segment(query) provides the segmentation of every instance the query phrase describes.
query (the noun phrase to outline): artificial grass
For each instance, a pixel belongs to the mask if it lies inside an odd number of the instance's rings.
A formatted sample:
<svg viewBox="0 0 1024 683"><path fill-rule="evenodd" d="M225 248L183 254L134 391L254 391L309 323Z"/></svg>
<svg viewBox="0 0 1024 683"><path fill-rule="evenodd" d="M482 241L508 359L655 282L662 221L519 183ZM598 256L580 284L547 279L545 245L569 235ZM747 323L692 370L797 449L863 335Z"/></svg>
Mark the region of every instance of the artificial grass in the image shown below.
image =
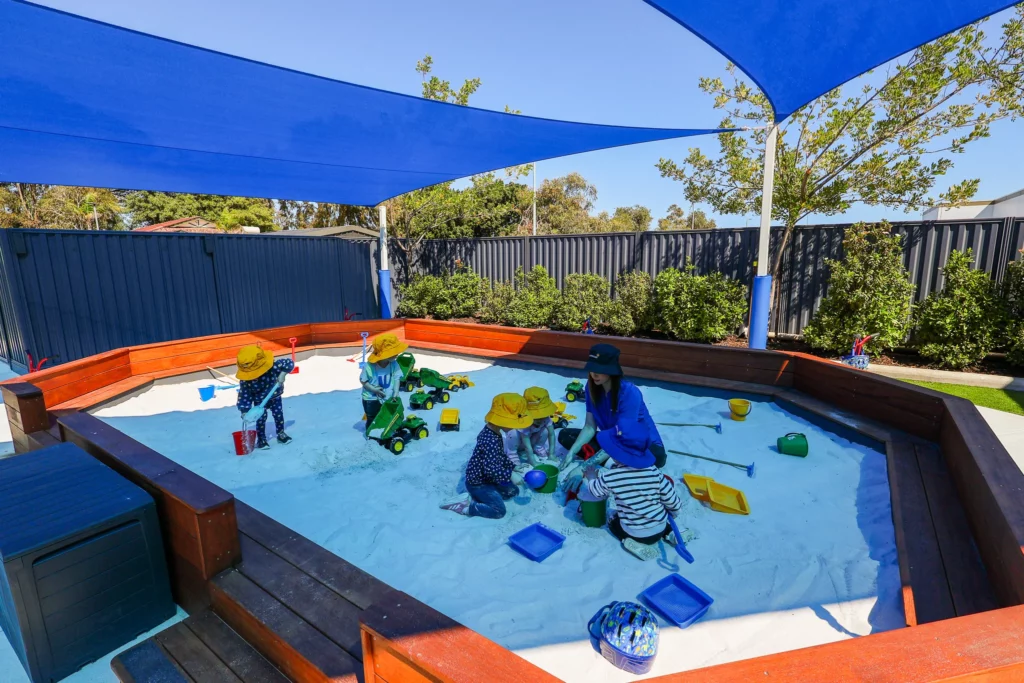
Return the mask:
<svg viewBox="0 0 1024 683"><path fill-rule="evenodd" d="M934 390L964 398L977 405L1024 416L1024 392L992 388L922 381L907 380L908 382Z"/></svg>

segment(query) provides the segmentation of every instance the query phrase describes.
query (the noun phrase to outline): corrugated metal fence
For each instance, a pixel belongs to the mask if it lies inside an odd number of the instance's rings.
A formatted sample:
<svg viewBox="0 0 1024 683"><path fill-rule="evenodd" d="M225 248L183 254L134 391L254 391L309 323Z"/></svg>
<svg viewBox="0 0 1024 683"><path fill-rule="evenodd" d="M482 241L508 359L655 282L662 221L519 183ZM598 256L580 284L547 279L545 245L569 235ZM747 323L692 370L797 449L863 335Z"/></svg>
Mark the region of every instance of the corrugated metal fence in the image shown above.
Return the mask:
<svg viewBox="0 0 1024 683"><path fill-rule="evenodd" d="M406 254L396 242L389 250L395 282L404 282L411 273L439 274L452 268L457 258L490 280L511 280L517 268L542 265L555 277L560 288L567 273L596 272L613 282L623 272L641 269L654 275L669 267L682 268L689 259L701 274L717 271L751 285L758 237L756 228L691 231L493 238L424 241L415 252L413 269L409 269ZM904 262L917 289L917 301L943 286L941 272L951 250L973 248L977 266L1001 281L1007 263L1015 259L1024 244L1024 218L956 222L893 222L893 231L904 236ZM772 332L798 335L809 321L824 294L827 283L826 259L841 258L845 224L798 227L787 247L782 263L780 305L773 314ZM774 258L782 235L782 228L774 228L770 249Z"/></svg>
<svg viewBox="0 0 1024 683"><path fill-rule="evenodd" d="M288 238L241 235L205 235L10 229L0 231L0 356L19 367L27 365L26 350L36 358L55 355L61 363L115 348L180 338L264 328L298 323L343 320L347 311L371 319L379 316L370 246L331 237Z"/></svg>

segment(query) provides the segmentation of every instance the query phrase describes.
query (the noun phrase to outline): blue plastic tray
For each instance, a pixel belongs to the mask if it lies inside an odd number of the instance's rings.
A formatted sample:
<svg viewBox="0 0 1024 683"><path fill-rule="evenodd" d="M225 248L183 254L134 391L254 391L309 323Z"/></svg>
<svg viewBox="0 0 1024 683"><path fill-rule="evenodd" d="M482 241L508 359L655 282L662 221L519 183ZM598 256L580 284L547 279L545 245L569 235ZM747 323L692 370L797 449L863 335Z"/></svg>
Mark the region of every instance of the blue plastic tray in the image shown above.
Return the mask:
<svg viewBox="0 0 1024 683"><path fill-rule="evenodd" d="M511 547L528 558L537 562L541 562L561 547L565 540L564 536L540 523L535 523L510 536L508 542Z"/></svg>
<svg viewBox="0 0 1024 683"><path fill-rule="evenodd" d="M681 628L685 628L699 619L707 612L713 601L709 595L678 574L671 574L644 590L639 596L670 621Z"/></svg>

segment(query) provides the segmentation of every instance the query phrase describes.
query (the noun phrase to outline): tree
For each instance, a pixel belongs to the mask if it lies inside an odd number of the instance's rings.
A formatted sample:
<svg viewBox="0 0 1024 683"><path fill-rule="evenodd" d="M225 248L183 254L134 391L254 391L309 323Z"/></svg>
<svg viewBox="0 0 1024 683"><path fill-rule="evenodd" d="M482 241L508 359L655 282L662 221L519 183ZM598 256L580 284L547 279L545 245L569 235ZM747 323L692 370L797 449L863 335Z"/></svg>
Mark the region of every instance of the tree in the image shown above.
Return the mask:
<svg viewBox="0 0 1024 683"><path fill-rule="evenodd" d="M950 171L953 162L943 153L961 154L969 143L987 136L992 122L1021 115L1024 99L1024 6L1017 6L1016 14L1003 25L1000 40L988 41L979 22L918 48L904 61L888 67L882 78L867 74L845 90L837 88L797 111L780 126L776 147L776 166L772 217L786 227L770 270L777 284L781 261L795 225L810 214L838 215L857 203L916 211L929 202L938 178ZM681 164L662 158L657 165L662 175L682 182L689 202L707 202L720 214L756 214L760 210L763 173L763 150L768 131L763 128L748 133L735 132L718 135L720 157L714 160L695 147ZM737 76L734 65L727 66L728 85L720 78L701 78L699 87L714 98L714 108L726 110L722 128L763 125L774 120L769 100ZM955 204L971 199L979 186L976 179L951 185L938 199Z"/></svg>
<svg viewBox="0 0 1024 683"><path fill-rule="evenodd" d="M597 198L597 189L580 174L575 172L562 177L544 180L537 193L538 232L553 234L574 234L591 232L592 220L590 213Z"/></svg>
<svg viewBox="0 0 1024 683"><path fill-rule="evenodd" d="M609 227L611 231L622 232L643 232L649 229L652 219L651 211L646 207L640 205L636 205L632 207L620 207L616 208L611 218Z"/></svg>
<svg viewBox="0 0 1024 683"><path fill-rule="evenodd" d="M132 227L155 224L171 220L197 216L216 223L225 230L244 225L258 227L264 231L274 230L275 208L273 200L253 198L181 193L170 193L146 191L133 191L126 194L124 202L126 211L130 214Z"/></svg>
<svg viewBox="0 0 1024 683"><path fill-rule="evenodd" d="M715 229L717 226L715 221L711 219L701 210L694 210L688 218L682 209L677 204L673 204L668 207L667 216L658 220L658 230L704 230Z"/></svg>
<svg viewBox="0 0 1024 683"><path fill-rule="evenodd" d="M123 211L118 195L110 189L13 183L0 185L0 227L16 227L91 230L98 228L104 230L118 230L124 228L121 215Z"/></svg>
<svg viewBox="0 0 1024 683"><path fill-rule="evenodd" d="M366 227L377 227L376 213L372 208L319 202L311 202L287 200L277 200L275 222L282 230L293 230L328 227L344 225L354 225Z"/></svg>

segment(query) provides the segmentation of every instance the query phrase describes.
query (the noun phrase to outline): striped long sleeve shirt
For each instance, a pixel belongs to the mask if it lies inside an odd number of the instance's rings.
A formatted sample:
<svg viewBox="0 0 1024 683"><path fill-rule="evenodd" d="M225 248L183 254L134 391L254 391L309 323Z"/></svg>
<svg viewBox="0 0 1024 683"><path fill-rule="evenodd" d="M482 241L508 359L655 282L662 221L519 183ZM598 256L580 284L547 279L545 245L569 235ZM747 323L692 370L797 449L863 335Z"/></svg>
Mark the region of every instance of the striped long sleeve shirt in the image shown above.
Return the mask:
<svg viewBox="0 0 1024 683"><path fill-rule="evenodd" d="M590 491L597 498L606 498L610 494L614 496L621 526L631 536L638 538L648 537L662 532L666 526L668 513L676 514L680 511L682 503L671 480L654 466L641 469L630 468L616 463L609 469L600 470L597 477L586 482Z"/></svg>

